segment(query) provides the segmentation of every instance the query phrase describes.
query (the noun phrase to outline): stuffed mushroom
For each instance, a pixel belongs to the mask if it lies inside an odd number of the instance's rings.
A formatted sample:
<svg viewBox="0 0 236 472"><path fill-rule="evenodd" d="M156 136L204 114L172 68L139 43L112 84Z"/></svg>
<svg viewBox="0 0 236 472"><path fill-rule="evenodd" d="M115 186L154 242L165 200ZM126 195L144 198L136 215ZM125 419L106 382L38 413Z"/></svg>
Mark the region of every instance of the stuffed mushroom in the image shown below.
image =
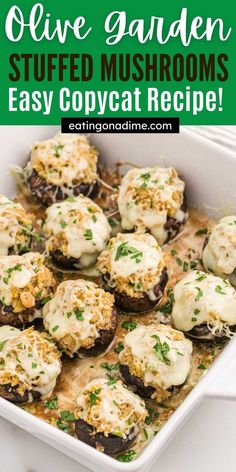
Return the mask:
<svg viewBox="0 0 236 472"><path fill-rule="evenodd" d="M130 312L143 312L148 311L155 307L161 299L168 279L165 257L155 238L149 234L140 234L136 233L124 234L119 233L116 237L111 239L106 250L99 256L97 267L101 273L105 289L110 291L115 294L116 303L124 310Z"/></svg>
<svg viewBox="0 0 236 472"><path fill-rule="evenodd" d="M26 213L22 205L14 202L3 195L0 195L0 257L1 255L5 256L9 254L21 254L30 251L31 238L32 232L32 216Z"/></svg>
<svg viewBox="0 0 236 472"><path fill-rule="evenodd" d="M90 266L95 263L98 255L105 248L111 232L111 228L105 215L100 207L87 197L81 195L77 197L72 197L58 204L54 204L47 209L46 213L47 215L45 227L46 243L46 248L55 263L65 268L78 269Z"/></svg>
<svg viewBox="0 0 236 472"><path fill-rule="evenodd" d="M49 269L45 265L44 260L44 256L38 253L29 252L23 255L1 256L0 259L0 325L8 324L12 326L16 326L20 327L25 324L33 322L37 318L42 317L42 305L52 296L55 283L53 276Z"/></svg>
<svg viewBox="0 0 236 472"><path fill-rule="evenodd" d="M118 206L121 217L121 225L124 230L133 230L137 228L149 232L156 238L160 245L162 245L172 239L179 233L187 218L187 209L186 200L184 195L185 185L184 181L178 177L176 170L174 168L149 167L140 169L135 168L130 170L123 178L119 189Z"/></svg>
<svg viewBox="0 0 236 472"><path fill-rule="evenodd" d="M133 387L134 391L144 398L152 398L161 401L176 393L178 389L185 382L190 370L191 362L192 344L190 340L186 339L182 332L176 330L166 325L158 324L152 324L147 326L141 325L136 328L125 336L124 341L124 349L119 353L120 371L125 383Z"/></svg>
<svg viewBox="0 0 236 472"><path fill-rule="evenodd" d="M236 216L231 215L223 218L216 225L205 242L202 257L202 259L205 269L212 272L217 276L228 279L233 286L236 286Z"/></svg>
<svg viewBox="0 0 236 472"><path fill-rule="evenodd" d="M232 335L236 325L236 293L233 287L229 283L216 276L199 271L193 271L175 285L173 290L174 298L172 317L173 323L176 328L184 332L193 339L210 341L219 340Z"/></svg>
<svg viewBox="0 0 236 472"><path fill-rule="evenodd" d="M26 178L29 189L38 202L46 207L56 202L62 201L66 198L82 194L92 197L96 196L99 187L98 180L97 166L98 160L98 153L95 147L90 144L88 139L85 135L73 134L65 134L57 133L54 137L45 141L35 143L32 147L30 159L25 169Z"/></svg>
<svg viewBox="0 0 236 472"><path fill-rule="evenodd" d="M60 348L71 357L77 355L81 357L86 356L93 356L98 354L106 349L112 341L116 330L118 318L116 310L114 306L114 297L100 288L94 283L86 280L78 279L80 280L69 280L61 283L57 288L55 295L43 308L43 315L44 325Z"/></svg>
<svg viewBox="0 0 236 472"><path fill-rule="evenodd" d="M7 325L0 327L0 396L14 403L24 403L49 396L53 391L55 387L57 379L61 371L61 367L60 354L53 341L49 339L47 334L38 332L31 327L23 331Z"/></svg>
<svg viewBox="0 0 236 472"><path fill-rule="evenodd" d="M148 415L144 402L136 395L128 390L119 379L114 385L108 379L96 379L91 382L81 391L76 400L77 410L75 428L76 433L79 439L93 447L108 454L115 454L122 451L133 444L137 436L144 424L145 419Z"/></svg>

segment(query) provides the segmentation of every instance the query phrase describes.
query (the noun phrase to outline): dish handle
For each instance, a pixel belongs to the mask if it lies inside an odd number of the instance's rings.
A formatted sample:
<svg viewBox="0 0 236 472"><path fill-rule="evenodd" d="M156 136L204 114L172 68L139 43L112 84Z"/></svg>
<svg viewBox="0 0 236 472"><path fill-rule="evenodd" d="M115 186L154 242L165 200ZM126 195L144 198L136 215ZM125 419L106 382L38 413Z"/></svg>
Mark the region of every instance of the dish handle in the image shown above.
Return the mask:
<svg viewBox="0 0 236 472"><path fill-rule="evenodd" d="M212 383L208 385L207 389L205 393L205 397L214 399L218 400L231 401L236 401L236 343L236 339L231 341L233 349L231 351L231 356L227 356L228 363L218 363L218 369L217 374L214 379Z"/></svg>

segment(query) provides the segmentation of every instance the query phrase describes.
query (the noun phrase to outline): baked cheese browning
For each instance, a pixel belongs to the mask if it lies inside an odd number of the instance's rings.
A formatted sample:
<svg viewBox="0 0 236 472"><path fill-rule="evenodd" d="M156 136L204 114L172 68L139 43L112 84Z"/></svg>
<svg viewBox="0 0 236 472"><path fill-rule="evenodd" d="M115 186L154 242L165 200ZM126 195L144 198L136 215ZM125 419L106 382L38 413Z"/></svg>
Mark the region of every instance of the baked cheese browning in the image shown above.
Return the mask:
<svg viewBox="0 0 236 472"><path fill-rule="evenodd" d="M31 240L32 224L33 220L32 215L26 213L23 207L20 203L16 203L12 201L3 195L0 195L0 255L6 256L10 251L14 253L25 252L29 251L29 247Z"/></svg>
<svg viewBox="0 0 236 472"><path fill-rule="evenodd" d="M29 252L23 255L1 256L0 259L0 300L3 307L11 306L13 312L18 313L26 309L36 307L36 302L45 302L46 298L52 296L55 283L53 276L49 269L45 265L44 256L38 253Z"/></svg>
<svg viewBox="0 0 236 472"><path fill-rule="evenodd" d="M109 380L100 378L92 381L80 392L76 400L77 412L77 417L82 419L95 428L97 432L100 432L107 436L111 434L119 437L126 438L133 429L135 435L143 426L148 413L145 407L145 403L136 395L128 390L127 388L120 380L112 384Z"/></svg>
<svg viewBox="0 0 236 472"><path fill-rule="evenodd" d="M236 268L236 215L232 215L223 218L216 224L211 233L203 251L202 258L203 263L206 270L211 271L216 275L224 278L228 278L233 285L236 285L236 275L234 272Z"/></svg>
<svg viewBox="0 0 236 472"><path fill-rule="evenodd" d="M65 134L57 133L53 138L33 144L31 151L31 157L27 167L27 172L29 173L35 170L41 178L45 179L48 183L62 187L64 186L71 187L76 186L82 183L91 183L98 178L97 170L98 152L95 147L90 145L88 138L84 135L74 134Z"/></svg>
<svg viewBox="0 0 236 472"><path fill-rule="evenodd" d="M184 337L182 333L166 325L159 324L151 324L147 326L143 325L139 326L125 336L124 341L124 349L120 352L119 357L120 365L127 365L131 374L139 379L141 379L145 387L153 387L155 390L152 397L159 401L169 397L172 393L168 390L173 387L182 385L185 381L190 371L191 363L192 343Z"/></svg>
<svg viewBox="0 0 236 472"><path fill-rule="evenodd" d="M100 331L105 330L109 331L112 327L112 313L114 305L114 297L99 287L95 283L80 279L78 280L69 280L62 283L58 287L54 296L43 308L43 316L45 328L47 329L53 338L64 351L71 357L82 347L87 348L94 346L96 339L100 337Z"/></svg>
<svg viewBox="0 0 236 472"><path fill-rule="evenodd" d="M46 240L46 247L48 252L52 253L58 250L66 257L79 259L79 263L82 267L90 265L95 262L98 254L105 249L111 230L109 223L101 208L89 198L79 195L80 196L70 198L61 203L54 204L46 210L47 217L45 226Z"/></svg>
<svg viewBox="0 0 236 472"><path fill-rule="evenodd" d="M30 392L34 391L38 392L43 396L50 395L55 387L57 378L61 371L61 367L60 354L52 340L48 338L48 334L38 332L31 327L23 331L17 329L9 326L4 326L0 328L0 385L7 385L14 388L22 397L26 391Z"/></svg>
<svg viewBox="0 0 236 472"><path fill-rule="evenodd" d="M97 266L100 272L105 275L108 274L110 278L109 285L120 293L125 293L130 296L138 298L143 296L146 292L151 299L155 296L152 289L158 284L163 270L166 265L166 259L162 251L154 237L148 234L137 234L139 233L125 234L120 233L115 237L110 239L107 249L99 255Z"/></svg>
<svg viewBox="0 0 236 472"><path fill-rule="evenodd" d="M165 226L169 218L173 218L180 224L184 223L186 218L186 212L181 209L184 202L184 195L185 183L179 178L175 169L171 167L167 168L155 167L148 167L140 169L135 168L128 171L122 180L119 190L118 205L121 216L121 224L124 230L131 230L136 227L145 231L150 230L151 234L156 238L161 246L168 239L168 231Z"/></svg>
<svg viewBox="0 0 236 472"><path fill-rule="evenodd" d="M173 289L174 299L172 314L173 322L176 328L186 332L190 331L196 326L207 324L208 328L214 333L223 333L228 336L232 334L229 327L236 325L236 293L234 289L228 282L211 274L207 274L201 271L193 271L176 284Z"/></svg>

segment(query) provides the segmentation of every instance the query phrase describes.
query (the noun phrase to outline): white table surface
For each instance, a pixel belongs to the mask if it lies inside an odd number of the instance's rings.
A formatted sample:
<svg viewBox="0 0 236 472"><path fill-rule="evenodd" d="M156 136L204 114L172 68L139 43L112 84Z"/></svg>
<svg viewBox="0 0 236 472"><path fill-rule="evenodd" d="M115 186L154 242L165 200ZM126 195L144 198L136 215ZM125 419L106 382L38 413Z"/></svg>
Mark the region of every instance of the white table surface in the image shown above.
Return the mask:
<svg viewBox="0 0 236 472"><path fill-rule="evenodd" d="M229 472L236 472L236 402L211 400L205 400L188 420L158 460L151 471L174 472L221 472L225 469ZM0 418L0 451L1 455L0 464L1 471L6 472L88 472L88 469L63 455L17 427ZM197 132L230 148L236 150L236 127L188 127L193 131ZM9 434L12 438L9 444Z"/></svg>

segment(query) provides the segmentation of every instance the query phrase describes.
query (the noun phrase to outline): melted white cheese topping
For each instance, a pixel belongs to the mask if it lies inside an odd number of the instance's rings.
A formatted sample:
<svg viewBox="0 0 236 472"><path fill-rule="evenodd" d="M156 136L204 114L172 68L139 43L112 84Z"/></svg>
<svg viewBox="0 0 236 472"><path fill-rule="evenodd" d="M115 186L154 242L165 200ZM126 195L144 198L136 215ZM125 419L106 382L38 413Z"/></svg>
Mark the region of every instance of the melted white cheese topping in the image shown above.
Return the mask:
<svg viewBox="0 0 236 472"><path fill-rule="evenodd" d="M122 227L126 230L131 230L135 227L140 227L146 230L150 230L151 234L158 240L159 244L163 245L167 237L167 232L164 228L168 216L173 217L178 221L183 223L187 215L180 209L183 202L183 196L185 184L178 176L174 168L148 167L141 169L131 169L123 178L119 190L118 205L121 216L121 221Z"/></svg>
<svg viewBox="0 0 236 472"><path fill-rule="evenodd" d="M144 423L145 418L148 414L143 401L138 396L131 392L119 381L112 385L109 385L109 380L105 379L96 379L89 383L84 390L80 392L76 400L78 411L78 416L91 425L99 432L106 434L104 435L112 434L123 437L128 437L133 430L136 435Z"/></svg>
<svg viewBox="0 0 236 472"><path fill-rule="evenodd" d="M109 273L111 286L116 287L117 291L124 292L134 296L143 295L143 292L148 292L151 298L152 294L152 290L159 281L162 271L165 266L165 260L164 255L160 247L154 237L148 234L140 234L136 233L128 234L119 234L110 240L107 250L99 256L98 269L104 274Z"/></svg>
<svg viewBox="0 0 236 472"><path fill-rule="evenodd" d="M30 239L28 234L27 225L31 225L32 221L30 215L27 215L22 205L18 203L13 202L3 195L0 195L0 255L7 255L10 248L17 252L23 248L28 246Z"/></svg>
<svg viewBox="0 0 236 472"><path fill-rule="evenodd" d="M172 317L175 327L183 331L189 331L195 326L206 323L212 331L223 332L227 325L232 326L236 324L236 293L233 287L227 282L218 277L199 271L193 271L174 286L174 301Z"/></svg>
<svg viewBox="0 0 236 472"><path fill-rule="evenodd" d="M22 331L9 326L0 327L0 383L5 384L10 383L13 387L17 387L22 394L27 390L40 392L42 396L50 395L55 387L57 378L61 371L60 353L52 341L48 341L46 333L40 333L32 328Z"/></svg>
<svg viewBox="0 0 236 472"><path fill-rule="evenodd" d="M53 282L52 273L44 266L44 256L38 253L29 252L23 255L1 256L0 259L0 299L3 304L4 305L8 306L12 304L13 299L20 299L19 303L23 305L25 308L29 308L35 304L35 298L41 299L48 295L52 288ZM28 305L27 301L32 302L26 298L33 298L32 304ZM32 290L23 290L30 287L28 285L33 285ZM33 293L35 292L39 292L40 289L41 294Z"/></svg>
<svg viewBox="0 0 236 472"><path fill-rule="evenodd" d="M121 364L126 364L132 374L142 379L145 386L153 386L157 391L159 396L158 388L165 390L173 386L178 386L184 383L190 370L191 361L192 345L191 341L187 340L181 332L175 330L169 326L152 324L148 326L142 325L127 334L124 339L124 350L120 352L119 357Z"/></svg>
<svg viewBox="0 0 236 472"><path fill-rule="evenodd" d="M27 171L36 170L41 177L47 180L47 182L60 186L66 185L70 187L84 183L90 183L98 178L97 171L98 152L94 147L90 145L88 138L84 135L76 134L65 134L57 133L53 138L40 142L35 143L32 147L31 154L31 159L27 167Z"/></svg>
<svg viewBox="0 0 236 472"><path fill-rule="evenodd" d="M99 253L105 249L111 230L109 223L101 208L91 200L83 195L77 197L68 199L60 203L53 204L46 211L47 216L45 230L47 240L46 247L49 252L54 251L58 249L68 258L72 257L80 259L78 267L86 267L94 263Z"/></svg>
<svg viewBox="0 0 236 472"><path fill-rule="evenodd" d="M110 330L112 322L111 318L114 302L114 298L111 294L107 293L92 282L80 279L78 280L69 280L64 282L59 285L54 296L43 308L43 316L45 328L47 329L55 341L72 357L77 352L80 347L90 348L100 336L99 330Z"/></svg>
<svg viewBox="0 0 236 472"><path fill-rule="evenodd" d="M233 285L236 285L236 274L232 274L236 267L236 216L233 215L222 218L212 231L207 244L203 251L202 258L205 269L212 271L216 275L224 278L228 278Z"/></svg>

